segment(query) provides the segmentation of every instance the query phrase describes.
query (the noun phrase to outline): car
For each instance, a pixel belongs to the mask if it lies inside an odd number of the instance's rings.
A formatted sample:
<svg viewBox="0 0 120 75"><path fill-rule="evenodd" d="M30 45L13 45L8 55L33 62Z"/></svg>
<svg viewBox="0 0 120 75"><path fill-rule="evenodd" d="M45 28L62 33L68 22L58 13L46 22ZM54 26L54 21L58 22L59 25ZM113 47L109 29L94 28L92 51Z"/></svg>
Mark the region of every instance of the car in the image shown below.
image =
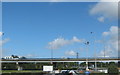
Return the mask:
<svg viewBox="0 0 120 75"><path fill-rule="evenodd" d="M69 70L62 70L60 73L63 75L69 75Z"/></svg>
<svg viewBox="0 0 120 75"><path fill-rule="evenodd" d="M77 75L77 72L73 70L70 70L69 73L71 75Z"/></svg>
<svg viewBox="0 0 120 75"><path fill-rule="evenodd" d="M61 73L63 75L77 75L77 72L73 70L62 70Z"/></svg>

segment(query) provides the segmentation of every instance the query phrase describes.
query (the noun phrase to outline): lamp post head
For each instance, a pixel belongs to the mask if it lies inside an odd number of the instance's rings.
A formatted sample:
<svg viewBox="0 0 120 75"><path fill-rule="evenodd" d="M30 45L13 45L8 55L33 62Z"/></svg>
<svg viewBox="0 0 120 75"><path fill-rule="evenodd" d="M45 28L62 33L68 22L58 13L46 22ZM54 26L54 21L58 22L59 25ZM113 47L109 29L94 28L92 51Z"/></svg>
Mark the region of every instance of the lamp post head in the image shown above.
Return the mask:
<svg viewBox="0 0 120 75"><path fill-rule="evenodd" d="M89 41L88 41L84 44L89 45Z"/></svg>

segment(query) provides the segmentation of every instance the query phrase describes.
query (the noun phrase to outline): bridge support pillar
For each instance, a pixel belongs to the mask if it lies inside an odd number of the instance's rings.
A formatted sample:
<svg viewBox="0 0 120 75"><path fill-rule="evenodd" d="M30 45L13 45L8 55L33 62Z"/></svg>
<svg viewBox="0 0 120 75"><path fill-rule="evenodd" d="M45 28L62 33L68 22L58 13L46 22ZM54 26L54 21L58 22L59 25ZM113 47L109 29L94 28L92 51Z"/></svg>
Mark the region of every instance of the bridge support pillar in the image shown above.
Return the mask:
<svg viewBox="0 0 120 75"><path fill-rule="evenodd" d="M17 68L18 71L22 70L22 66L21 68L18 62L16 62Z"/></svg>

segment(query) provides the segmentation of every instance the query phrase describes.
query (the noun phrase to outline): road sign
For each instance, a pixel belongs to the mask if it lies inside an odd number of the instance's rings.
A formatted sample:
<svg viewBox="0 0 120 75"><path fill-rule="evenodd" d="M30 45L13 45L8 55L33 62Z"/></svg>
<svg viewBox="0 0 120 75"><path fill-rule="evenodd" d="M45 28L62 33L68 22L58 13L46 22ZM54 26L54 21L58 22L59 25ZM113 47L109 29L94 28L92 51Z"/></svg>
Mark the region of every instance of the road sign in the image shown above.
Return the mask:
<svg viewBox="0 0 120 75"><path fill-rule="evenodd" d="M43 66L43 71L53 71L53 66Z"/></svg>

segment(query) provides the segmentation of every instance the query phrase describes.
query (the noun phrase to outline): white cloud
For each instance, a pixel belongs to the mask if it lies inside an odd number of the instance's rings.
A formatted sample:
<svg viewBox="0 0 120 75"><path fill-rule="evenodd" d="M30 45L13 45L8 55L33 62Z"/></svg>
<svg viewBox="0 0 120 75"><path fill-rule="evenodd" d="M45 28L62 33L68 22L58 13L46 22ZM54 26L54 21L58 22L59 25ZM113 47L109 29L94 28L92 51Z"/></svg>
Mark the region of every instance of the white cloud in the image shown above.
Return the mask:
<svg viewBox="0 0 120 75"><path fill-rule="evenodd" d="M29 54L25 55L25 57L29 58L33 57L36 57L38 55L32 54Z"/></svg>
<svg viewBox="0 0 120 75"><path fill-rule="evenodd" d="M3 40L0 40L0 46L1 46L10 40L10 39L7 38Z"/></svg>
<svg viewBox="0 0 120 75"><path fill-rule="evenodd" d="M72 56L76 56L76 52L72 50L68 51L67 52L66 50L65 55Z"/></svg>
<svg viewBox="0 0 120 75"><path fill-rule="evenodd" d="M104 0L101 0L101 2L99 2L90 9L90 14L93 15L103 16L105 18L100 18L98 19L102 22L104 19L108 18L106 19L117 19L118 17L118 2L104 2Z"/></svg>
<svg viewBox="0 0 120 75"><path fill-rule="evenodd" d="M71 40L69 40L62 38L61 37L56 39L53 41L49 42L47 48L50 49L58 49L66 45L68 45L74 43L81 43L85 40L83 39L78 39L78 38L74 36Z"/></svg>
<svg viewBox="0 0 120 75"><path fill-rule="evenodd" d="M72 42L79 42L80 43L84 41L84 39L78 39L75 35L72 40Z"/></svg>
<svg viewBox="0 0 120 75"><path fill-rule="evenodd" d="M102 16L100 17L98 17L98 21L100 22L104 22L105 18Z"/></svg>
<svg viewBox="0 0 120 75"><path fill-rule="evenodd" d="M6 50L2 48L3 44L4 44L10 40L10 39L7 38L3 40L0 40L0 58L4 55L5 55L6 52L3 52Z"/></svg>
<svg viewBox="0 0 120 75"><path fill-rule="evenodd" d="M51 49L57 49L67 44L69 44L69 40L65 40L64 38L58 38L53 41L48 43L48 48Z"/></svg>
<svg viewBox="0 0 120 75"><path fill-rule="evenodd" d="M4 35L3 34L3 32L0 32L0 36Z"/></svg>
<svg viewBox="0 0 120 75"><path fill-rule="evenodd" d="M111 26L109 30L110 31L103 32L103 34L101 35L106 36L112 36L110 37L116 36L117 38L118 34L118 27L116 26Z"/></svg>
<svg viewBox="0 0 120 75"><path fill-rule="evenodd" d="M102 36L103 35L104 36L108 36L109 34L109 32L103 32Z"/></svg>
<svg viewBox="0 0 120 75"><path fill-rule="evenodd" d="M102 34L106 40L102 43L105 45L105 51L103 50L99 53L101 54L99 55L104 56L104 51L105 53L105 55L108 56L113 57L118 56L118 45L120 44L120 40L118 40L118 27L116 26L111 26L109 30L110 31L103 32L103 34Z"/></svg>

